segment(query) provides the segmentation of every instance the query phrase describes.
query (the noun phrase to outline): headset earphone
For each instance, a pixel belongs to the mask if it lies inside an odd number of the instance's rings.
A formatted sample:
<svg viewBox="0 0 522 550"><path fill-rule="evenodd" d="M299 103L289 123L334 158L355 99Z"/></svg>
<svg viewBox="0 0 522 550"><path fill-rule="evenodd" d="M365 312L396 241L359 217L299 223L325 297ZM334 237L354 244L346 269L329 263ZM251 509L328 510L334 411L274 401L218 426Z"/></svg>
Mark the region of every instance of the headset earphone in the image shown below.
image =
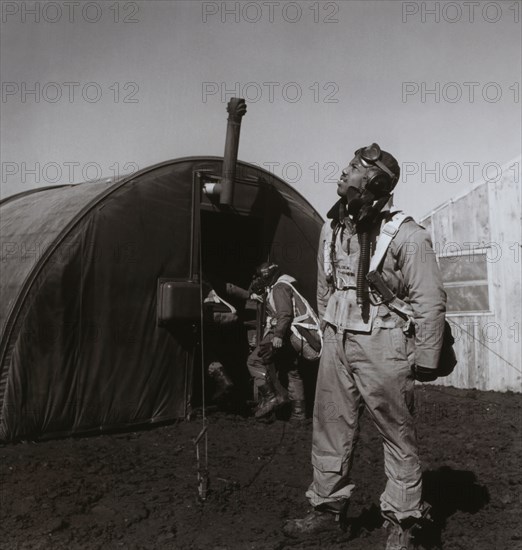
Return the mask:
<svg viewBox="0 0 522 550"><path fill-rule="evenodd" d="M353 155L359 158L368 169L365 177L366 181L366 189L376 197L380 197L391 194L398 180L398 176L393 173L381 160L382 152L378 144L372 143L370 146L358 149Z"/></svg>

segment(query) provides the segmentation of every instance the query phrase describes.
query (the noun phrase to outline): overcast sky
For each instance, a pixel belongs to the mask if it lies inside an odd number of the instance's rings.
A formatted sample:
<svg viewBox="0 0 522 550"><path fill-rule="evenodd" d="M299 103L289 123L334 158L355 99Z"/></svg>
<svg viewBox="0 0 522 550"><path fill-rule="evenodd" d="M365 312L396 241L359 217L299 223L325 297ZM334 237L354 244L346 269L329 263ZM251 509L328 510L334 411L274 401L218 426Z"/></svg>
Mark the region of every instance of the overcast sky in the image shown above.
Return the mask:
<svg viewBox="0 0 522 550"><path fill-rule="evenodd" d="M498 169L521 153L521 44L520 2L402 2L398 1L212 2L162 0L142 2L8 2L2 2L1 44L1 193L3 197L38 186L75 182L122 173L173 158L192 155L223 155L226 125L226 101L237 94L246 99L249 108L242 125L239 159L269 168L297 188L324 215L336 198L334 182L357 148L375 141L398 158L404 172L396 191L396 202L418 218L452 196L460 195L482 178L499 178Z"/></svg>

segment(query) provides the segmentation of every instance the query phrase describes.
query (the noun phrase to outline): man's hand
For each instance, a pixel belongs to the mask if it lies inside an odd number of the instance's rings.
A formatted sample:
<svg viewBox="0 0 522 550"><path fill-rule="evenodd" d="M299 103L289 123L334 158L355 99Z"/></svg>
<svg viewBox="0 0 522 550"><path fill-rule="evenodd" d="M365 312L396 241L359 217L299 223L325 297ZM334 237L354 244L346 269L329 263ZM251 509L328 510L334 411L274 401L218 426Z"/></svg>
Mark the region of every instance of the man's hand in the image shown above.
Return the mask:
<svg viewBox="0 0 522 550"><path fill-rule="evenodd" d="M412 368L412 373L413 371L414 378L420 382L430 382L436 380L438 377L435 369L428 368L419 366L415 364Z"/></svg>
<svg viewBox="0 0 522 550"><path fill-rule="evenodd" d="M260 343L259 348L259 354L263 361L266 363L270 362L272 360L274 351L273 348L272 342L271 342L264 341Z"/></svg>
<svg viewBox="0 0 522 550"><path fill-rule="evenodd" d="M260 303L264 303L262 302L264 301L262 296L258 294L254 293L253 292L250 296L250 299L256 301Z"/></svg>
<svg viewBox="0 0 522 550"><path fill-rule="evenodd" d="M275 336L274 337L272 341L272 345L274 349L279 349L282 347L283 343L283 342L282 338Z"/></svg>
<svg viewBox="0 0 522 550"><path fill-rule="evenodd" d="M249 346L251 349L252 351L257 345L257 334L253 331L249 331L248 336L248 342Z"/></svg>

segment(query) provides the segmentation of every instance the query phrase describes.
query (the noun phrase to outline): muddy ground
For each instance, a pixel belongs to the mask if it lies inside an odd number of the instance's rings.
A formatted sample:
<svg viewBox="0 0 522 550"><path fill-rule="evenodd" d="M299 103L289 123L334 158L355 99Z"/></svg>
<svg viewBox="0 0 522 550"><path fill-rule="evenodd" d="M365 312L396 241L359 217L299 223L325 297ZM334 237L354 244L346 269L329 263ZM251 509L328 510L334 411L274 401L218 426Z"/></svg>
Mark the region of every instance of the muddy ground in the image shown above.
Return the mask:
<svg viewBox="0 0 522 550"><path fill-rule="evenodd" d="M210 484L206 502L198 500L195 447L192 442L201 429L201 419L135 432L1 446L1 549L98 549L131 548L240 550L327 549L377 550L384 547L385 536L377 506L385 482L380 440L365 414L353 475L358 488L350 506L351 529L308 538L288 539L280 532L284 519L304 514L308 508L303 494L310 480L311 419L297 426L278 420L270 424L258 424L251 416L213 412L208 417L208 459ZM521 395L457 390L450 388L420 386L417 390L418 431L424 474L426 499L433 504L435 527L425 534L424 547L451 550L513 550L522 548Z"/></svg>

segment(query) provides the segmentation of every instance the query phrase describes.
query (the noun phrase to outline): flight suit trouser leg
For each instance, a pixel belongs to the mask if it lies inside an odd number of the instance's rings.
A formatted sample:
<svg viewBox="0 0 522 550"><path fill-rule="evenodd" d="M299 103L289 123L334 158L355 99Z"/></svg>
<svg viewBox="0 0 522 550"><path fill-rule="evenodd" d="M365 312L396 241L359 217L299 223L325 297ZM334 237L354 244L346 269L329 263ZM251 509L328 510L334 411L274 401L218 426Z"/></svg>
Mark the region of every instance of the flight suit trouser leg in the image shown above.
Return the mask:
<svg viewBox="0 0 522 550"><path fill-rule="evenodd" d="M304 383L302 378L297 367L288 371L288 396L291 401L304 401L305 397L304 387Z"/></svg>
<svg viewBox="0 0 522 550"><path fill-rule="evenodd" d="M413 390L414 382L406 350L406 337L400 328L374 328L371 334L345 332L331 336L333 329L328 329L328 339L332 343L325 343L316 393L317 421L314 414L314 427L312 460L314 467L314 480L307 493L312 504L316 505L321 502L335 502L349 497L354 487L348 480L358 426L359 404L363 401L383 439L385 466L387 481L386 487L381 497L381 510L393 513L398 520L410 517L421 517L424 506L421 499L422 484L413 414Z"/></svg>
<svg viewBox="0 0 522 550"><path fill-rule="evenodd" d="M274 361L266 361L261 356L261 345L272 341L274 336L272 332L268 332L252 352L247 359L247 367L254 384L254 398L257 399L258 392L258 388L266 383L268 378L270 378L270 383L272 384L279 395L286 396L287 392L281 384L278 378L275 366Z"/></svg>
<svg viewBox="0 0 522 550"><path fill-rule="evenodd" d="M355 380L344 355L342 332L336 332L332 326L328 325L324 332L324 344L319 366L314 403L312 452L313 480L305 495L313 506L338 512L350 497L354 486L349 479L353 452L358 438L361 397L356 385Z"/></svg>
<svg viewBox="0 0 522 550"><path fill-rule="evenodd" d="M267 370L265 363L259 354L260 350L259 346L256 347L247 358L247 367L250 375L253 380L254 386L254 392L257 396L257 388L265 383L266 376Z"/></svg>

